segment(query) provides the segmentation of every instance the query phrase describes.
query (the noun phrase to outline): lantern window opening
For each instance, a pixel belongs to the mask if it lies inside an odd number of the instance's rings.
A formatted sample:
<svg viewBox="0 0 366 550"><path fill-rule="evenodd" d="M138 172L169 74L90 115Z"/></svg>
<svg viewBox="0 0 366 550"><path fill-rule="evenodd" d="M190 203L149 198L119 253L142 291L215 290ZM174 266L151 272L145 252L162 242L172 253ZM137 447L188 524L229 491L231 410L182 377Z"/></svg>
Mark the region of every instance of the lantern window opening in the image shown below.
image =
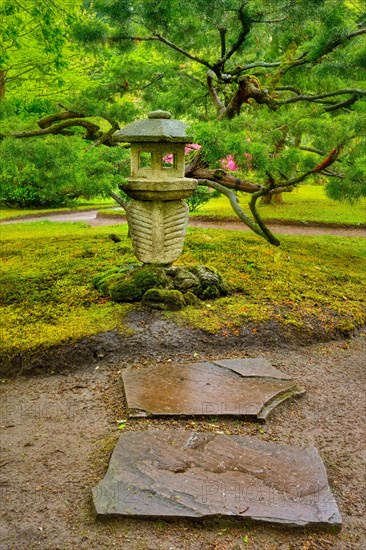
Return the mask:
<svg viewBox="0 0 366 550"><path fill-rule="evenodd" d="M164 152L162 155L162 167L164 170L167 169L177 169L177 157L176 153L170 152Z"/></svg>
<svg viewBox="0 0 366 550"><path fill-rule="evenodd" d="M139 169L151 169L153 168L152 163L152 152L146 151L139 151L139 159L138 161Z"/></svg>

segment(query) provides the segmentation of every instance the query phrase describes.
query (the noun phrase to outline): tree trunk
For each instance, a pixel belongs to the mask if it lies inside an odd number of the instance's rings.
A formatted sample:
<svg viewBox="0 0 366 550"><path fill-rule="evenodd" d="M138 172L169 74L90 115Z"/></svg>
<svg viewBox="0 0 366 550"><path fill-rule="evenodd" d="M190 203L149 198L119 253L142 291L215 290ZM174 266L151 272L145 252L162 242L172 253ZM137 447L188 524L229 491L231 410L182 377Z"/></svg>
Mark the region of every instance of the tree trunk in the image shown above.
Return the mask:
<svg viewBox="0 0 366 550"><path fill-rule="evenodd" d="M6 74L4 70L0 70L0 101L4 99L5 97L5 78Z"/></svg>
<svg viewBox="0 0 366 550"><path fill-rule="evenodd" d="M277 194L263 196L261 200L261 204L284 204L282 193L275 193Z"/></svg>

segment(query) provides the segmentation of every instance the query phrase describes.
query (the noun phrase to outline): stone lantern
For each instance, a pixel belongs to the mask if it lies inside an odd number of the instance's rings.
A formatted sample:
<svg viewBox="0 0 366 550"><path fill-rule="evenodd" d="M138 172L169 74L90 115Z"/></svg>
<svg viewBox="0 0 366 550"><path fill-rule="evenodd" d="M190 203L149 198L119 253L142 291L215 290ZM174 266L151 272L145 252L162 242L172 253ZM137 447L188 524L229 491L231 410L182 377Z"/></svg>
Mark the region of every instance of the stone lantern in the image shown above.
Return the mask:
<svg viewBox="0 0 366 550"><path fill-rule="evenodd" d="M181 255L188 222L188 206L183 200L191 195L197 187L196 180L184 177L185 161L185 144L193 140L186 135L186 124L178 120L172 120L170 112L160 111L149 112L148 117L128 125L114 135L116 141L131 143L131 176L121 188L132 199L128 204L126 212L135 255L143 264L170 265Z"/></svg>

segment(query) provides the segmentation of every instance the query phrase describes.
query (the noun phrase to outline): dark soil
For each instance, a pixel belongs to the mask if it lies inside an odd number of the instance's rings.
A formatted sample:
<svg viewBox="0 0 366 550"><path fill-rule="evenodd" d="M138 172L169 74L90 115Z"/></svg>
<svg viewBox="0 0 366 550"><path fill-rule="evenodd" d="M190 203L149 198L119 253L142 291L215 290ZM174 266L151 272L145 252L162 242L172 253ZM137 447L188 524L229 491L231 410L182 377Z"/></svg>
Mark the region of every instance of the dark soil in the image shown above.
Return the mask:
<svg viewBox="0 0 366 550"><path fill-rule="evenodd" d="M355 336L360 329L340 333L332 329L326 330L323 324L316 319L308 319L305 327L297 328L291 325L285 325L274 319L260 324L249 323L232 332L223 330L214 335L202 330L193 329L188 326L178 326L173 322L165 319L160 312L137 306L124 320L124 325L131 330L131 334L121 334L117 331L108 331L70 343L60 345L45 349L39 348L32 353L8 356L0 354L0 376L19 376L31 372L37 374L45 372L60 372L65 373L81 367L86 363L98 363L101 359L117 361L124 365L143 360L166 360L173 357L179 357L183 361L192 357L192 350L203 357L207 354L230 354L233 349L240 352L254 346L292 348L317 342L321 342Z"/></svg>
<svg viewBox="0 0 366 550"><path fill-rule="evenodd" d="M150 317L140 312L129 318L136 334L126 340L112 332L99 337L99 348L86 340L67 354L48 355L48 370L43 362L41 374L30 374L2 380L0 481L1 493L0 549L5 550L42 549L46 550L87 549L167 550L304 549L365 549L364 518L364 468L363 455L365 430L364 417L364 371L365 343L362 335L352 339L294 347L294 334L287 337L273 326L266 326L259 334L252 331L230 340L175 328L155 314ZM94 517L90 491L105 473L110 455L120 432L117 427L125 416L121 370L130 364L178 363L240 356L263 356L278 368L296 379L307 392L301 399L281 405L270 417L266 424L254 424L238 420L202 419L162 420L128 420L125 430L180 427L256 436L263 440L317 447L326 467L330 483L345 523L341 533L314 532L220 520L207 522L120 520L99 521Z"/></svg>

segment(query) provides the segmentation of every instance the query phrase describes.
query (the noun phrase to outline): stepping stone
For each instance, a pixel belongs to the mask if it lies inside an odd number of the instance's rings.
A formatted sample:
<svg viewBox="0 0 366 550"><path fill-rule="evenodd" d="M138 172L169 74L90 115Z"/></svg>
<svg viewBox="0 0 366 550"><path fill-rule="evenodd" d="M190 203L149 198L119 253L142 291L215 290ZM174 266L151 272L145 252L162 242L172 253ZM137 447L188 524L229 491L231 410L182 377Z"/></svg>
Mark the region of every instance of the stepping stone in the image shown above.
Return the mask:
<svg viewBox="0 0 366 550"><path fill-rule="evenodd" d="M209 433L200 433L172 429L163 431L155 430L136 432L127 432L121 435L111 458L108 471L104 478L93 490L93 501L98 516L112 516L171 519L184 518L232 517L297 526L307 526L311 525L340 527L341 519L334 497L330 491L324 465L316 449L282 445L260 441L255 438Z"/></svg>
<svg viewBox="0 0 366 550"><path fill-rule="evenodd" d="M253 420L265 420L269 413L280 403L292 397L302 395L305 391L298 387L293 380L273 367L267 360L260 358L251 359L234 359L184 365L160 365L128 369L122 374L127 403L128 413L131 417L188 415L211 416L238 416Z"/></svg>

